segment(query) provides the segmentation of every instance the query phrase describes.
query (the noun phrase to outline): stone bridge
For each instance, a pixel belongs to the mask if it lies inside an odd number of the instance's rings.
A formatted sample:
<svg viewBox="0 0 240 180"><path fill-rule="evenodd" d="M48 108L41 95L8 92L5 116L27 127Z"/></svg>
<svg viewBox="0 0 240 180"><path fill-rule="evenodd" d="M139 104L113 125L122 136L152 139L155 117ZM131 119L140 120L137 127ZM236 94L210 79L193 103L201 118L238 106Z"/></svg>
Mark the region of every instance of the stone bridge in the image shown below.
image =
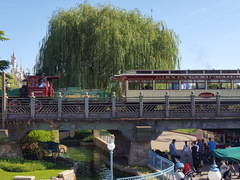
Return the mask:
<svg viewBox="0 0 240 180"><path fill-rule="evenodd" d="M219 95L212 101L199 102L196 99L193 93L189 98L184 101L180 102L175 99L172 101L168 94L164 98L164 102L148 103L144 103L144 98L140 94L138 103L126 103L122 101L116 101L114 94L111 99L106 102L97 103L90 101L87 95L82 101L64 102L60 95L57 101L42 99L35 99L33 95L30 99L8 99L2 107L2 129L8 129L8 137L10 141L18 143L29 131L34 130L101 130L106 129L115 135L115 139L116 147L114 155L119 156L128 155L129 164L136 165L145 165L147 162L147 150L151 149L151 140L155 140L163 131L177 129L188 129L193 128L210 130L225 129L236 129L240 128L240 102L236 101L234 102L226 100Z"/></svg>

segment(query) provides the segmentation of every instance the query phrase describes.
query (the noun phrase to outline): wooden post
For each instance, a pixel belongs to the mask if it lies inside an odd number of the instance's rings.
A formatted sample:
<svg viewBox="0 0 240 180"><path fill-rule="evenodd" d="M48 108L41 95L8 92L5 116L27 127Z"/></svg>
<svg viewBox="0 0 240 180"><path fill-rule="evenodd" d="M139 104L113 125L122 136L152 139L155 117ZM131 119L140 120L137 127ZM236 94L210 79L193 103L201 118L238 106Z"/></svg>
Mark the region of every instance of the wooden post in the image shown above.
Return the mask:
<svg viewBox="0 0 240 180"><path fill-rule="evenodd" d="M6 91L6 87L5 80L6 82L5 72L2 72L2 128L5 129L6 127L7 111L7 106Z"/></svg>
<svg viewBox="0 0 240 180"><path fill-rule="evenodd" d="M195 117L195 95L193 91L192 91L190 96L191 98L191 117Z"/></svg>
<svg viewBox="0 0 240 180"><path fill-rule="evenodd" d="M62 115L62 97L61 92L59 92L58 99L58 119L61 119Z"/></svg>
<svg viewBox="0 0 240 180"><path fill-rule="evenodd" d="M143 117L143 93L141 90L139 97L139 109L140 107L139 116L142 117Z"/></svg>
<svg viewBox="0 0 240 180"><path fill-rule="evenodd" d="M112 117L115 118L116 114L116 95L114 91L112 94L112 100L111 98L112 102Z"/></svg>
<svg viewBox="0 0 240 180"><path fill-rule="evenodd" d="M30 102L31 114L31 118L34 119L35 117L35 97L33 91L30 97Z"/></svg>
<svg viewBox="0 0 240 180"><path fill-rule="evenodd" d="M222 107L220 107L221 101L221 96L219 91L217 91L216 99L217 107L217 116L221 116L221 112L220 108Z"/></svg>
<svg viewBox="0 0 240 180"><path fill-rule="evenodd" d="M169 92L166 92L165 99L165 116L168 117L169 117Z"/></svg>
<svg viewBox="0 0 240 180"><path fill-rule="evenodd" d="M85 118L88 118L89 116L89 98L88 93L87 91L84 98L85 100Z"/></svg>

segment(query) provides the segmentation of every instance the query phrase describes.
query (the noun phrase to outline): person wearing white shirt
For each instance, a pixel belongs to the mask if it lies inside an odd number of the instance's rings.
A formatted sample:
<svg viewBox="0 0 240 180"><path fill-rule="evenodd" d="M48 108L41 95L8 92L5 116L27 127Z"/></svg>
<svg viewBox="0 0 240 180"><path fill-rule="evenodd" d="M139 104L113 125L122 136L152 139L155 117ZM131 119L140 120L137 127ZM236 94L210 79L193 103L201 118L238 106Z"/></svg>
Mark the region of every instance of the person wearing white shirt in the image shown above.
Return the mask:
<svg viewBox="0 0 240 180"><path fill-rule="evenodd" d="M190 147L187 143L189 142L185 141L185 144L184 144L182 152L183 152L183 155L185 162L189 162L190 148Z"/></svg>
<svg viewBox="0 0 240 180"><path fill-rule="evenodd" d="M46 87L46 83L45 83L44 79L41 79L40 81L40 85L38 87L42 88L40 87Z"/></svg>

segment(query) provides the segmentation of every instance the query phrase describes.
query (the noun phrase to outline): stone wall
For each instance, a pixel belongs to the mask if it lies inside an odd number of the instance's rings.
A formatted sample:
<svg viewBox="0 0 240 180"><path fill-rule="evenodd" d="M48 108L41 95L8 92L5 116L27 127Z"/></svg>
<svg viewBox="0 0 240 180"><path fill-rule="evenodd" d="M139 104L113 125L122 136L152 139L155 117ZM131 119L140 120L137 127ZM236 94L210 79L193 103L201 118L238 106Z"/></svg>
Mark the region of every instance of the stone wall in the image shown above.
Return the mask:
<svg viewBox="0 0 240 180"><path fill-rule="evenodd" d="M76 175L73 169L69 170L67 170L57 174L59 175L56 177L51 178L51 180L76 180Z"/></svg>
<svg viewBox="0 0 240 180"><path fill-rule="evenodd" d="M103 141L101 138L97 137L95 137L94 140L94 145L106 151L109 151L107 147L107 142Z"/></svg>
<svg viewBox="0 0 240 180"><path fill-rule="evenodd" d="M0 156L4 157L13 158L18 158L23 157L21 149L20 144L13 142L5 142L7 143L2 142L1 144L0 142Z"/></svg>
<svg viewBox="0 0 240 180"><path fill-rule="evenodd" d="M132 141L131 143L131 147L129 157L129 162L128 160L129 165L138 166L146 166L148 162L148 151L151 150L151 143L150 141L146 142L142 142Z"/></svg>

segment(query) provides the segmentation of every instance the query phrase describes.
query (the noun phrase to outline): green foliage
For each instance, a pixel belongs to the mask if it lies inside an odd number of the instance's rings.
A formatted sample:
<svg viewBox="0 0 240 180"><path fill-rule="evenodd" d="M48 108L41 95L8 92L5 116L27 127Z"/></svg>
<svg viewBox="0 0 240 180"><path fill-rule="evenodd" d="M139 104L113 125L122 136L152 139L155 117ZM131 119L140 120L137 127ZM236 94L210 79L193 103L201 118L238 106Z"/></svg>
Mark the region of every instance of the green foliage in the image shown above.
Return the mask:
<svg viewBox="0 0 240 180"><path fill-rule="evenodd" d="M49 141L59 142L58 135L58 131L53 130L53 131L35 130L33 130L22 140L21 145L23 153L35 153L36 150L37 152L38 147L38 143L36 142L40 141L44 142Z"/></svg>
<svg viewBox="0 0 240 180"><path fill-rule="evenodd" d="M78 139L84 139L84 138L89 136L92 135L92 130L76 130L75 133L75 137Z"/></svg>
<svg viewBox="0 0 240 180"><path fill-rule="evenodd" d="M16 78L15 78L13 74L7 73L6 74L6 81L10 82L11 87L12 89L17 88L19 88L19 83ZM2 88L2 75L0 75L0 88Z"/></svg>
<svg viewBox="0 0 240 180"><path fill-rule="evenodd" d="M34 130L30 132L26 137L27 140L35 141L36 142L41 141L45 142L46 141L57 141L58 143L58 139L56 137L57 135L55 134L59 132L55 131L50 131L38 130Z"/></svg>
<svg viewBox="0 0 240 180"><path fill-rule="evenodd" d="M55 167L57 165L54 163L52 163L44 161L40 161L26 160L18 158L14 159L7 158L1 157L0 158L0 168L6 170L6 171L17 172L26 172L30 171L43 170Z"/></svg>
<svg viewBox="0 0 240 180"><path fill-rule="evenodd" d="M10 39L5 37L4 38L5 32L1 30L0 30L0 41L5 41Z"/></svg>
<svg viewBox="0 0 240 180"><path fill-rule="evenodd" d="M51 169L41 170L37 171L21 172L12 172L6 171L2 169L0 169L1 179L2 180L9 180L14 178L14 176L35 176L35 178L36 180L39 179L43 180L44 179L49 179L51 177L55 177L57 174L66 170L70 168L65 166L64 167L62 166L57 165L57 166Z"/></svg>
<svg viewBox="0 0 240 180"><path fill-rule="evenodd" d="M72 137L68 137L65 139L72 140L81 140L87 137L92 135L92 130L76 130L75 133L76 134Z"/></svg>
<svg viewBox="0 0 240 180"><path fill-rule="evenodd" d="M6 60L0 60L0 71L4 71L10 67L10 62Z"/></svg>
<svg viewBox="0 0 240 180"><path fill-rule="evenodd" d="M187 134L196 135L197 129L176 129L172 131L179 132Z"/></svg>
<svg viewBox="0 0 240 180"><path fill-rule="evenodd" d="M154 173L154 171L146 166L141 167L139 166L129 166L129 167L138 171L142 173L143 174L147 174Z"/></svg>
<svg viewBox="0 0 240 180"><path fill-rule="evenodd" d="M143 16L137 9L129 11L122 9L113 7L110 5L100 5L93 7L86 3L67 10L59 10L54 14L49 22L48 31L47 35L42 41L42 45L39 52L39 57L34 68L37 74L43 72L49 75L54 75L56 74L61 76L61 80L55 83L56 87L80 87L83 89L91 88L90 89L114 89L114 91L119 91L119 84L111 81L111 77L115 74L121 73L133 69L172 69L179 68L180 57L178 47L180 41L177 34L172 30L167 28L163 21L156 22L150 17Z"/></svg>
<svg viewBox="0 0 240 180"><path fill-rule="evenodd" d="M92 134L82 139L83 142L93 142L93 135Z"/></svg>

